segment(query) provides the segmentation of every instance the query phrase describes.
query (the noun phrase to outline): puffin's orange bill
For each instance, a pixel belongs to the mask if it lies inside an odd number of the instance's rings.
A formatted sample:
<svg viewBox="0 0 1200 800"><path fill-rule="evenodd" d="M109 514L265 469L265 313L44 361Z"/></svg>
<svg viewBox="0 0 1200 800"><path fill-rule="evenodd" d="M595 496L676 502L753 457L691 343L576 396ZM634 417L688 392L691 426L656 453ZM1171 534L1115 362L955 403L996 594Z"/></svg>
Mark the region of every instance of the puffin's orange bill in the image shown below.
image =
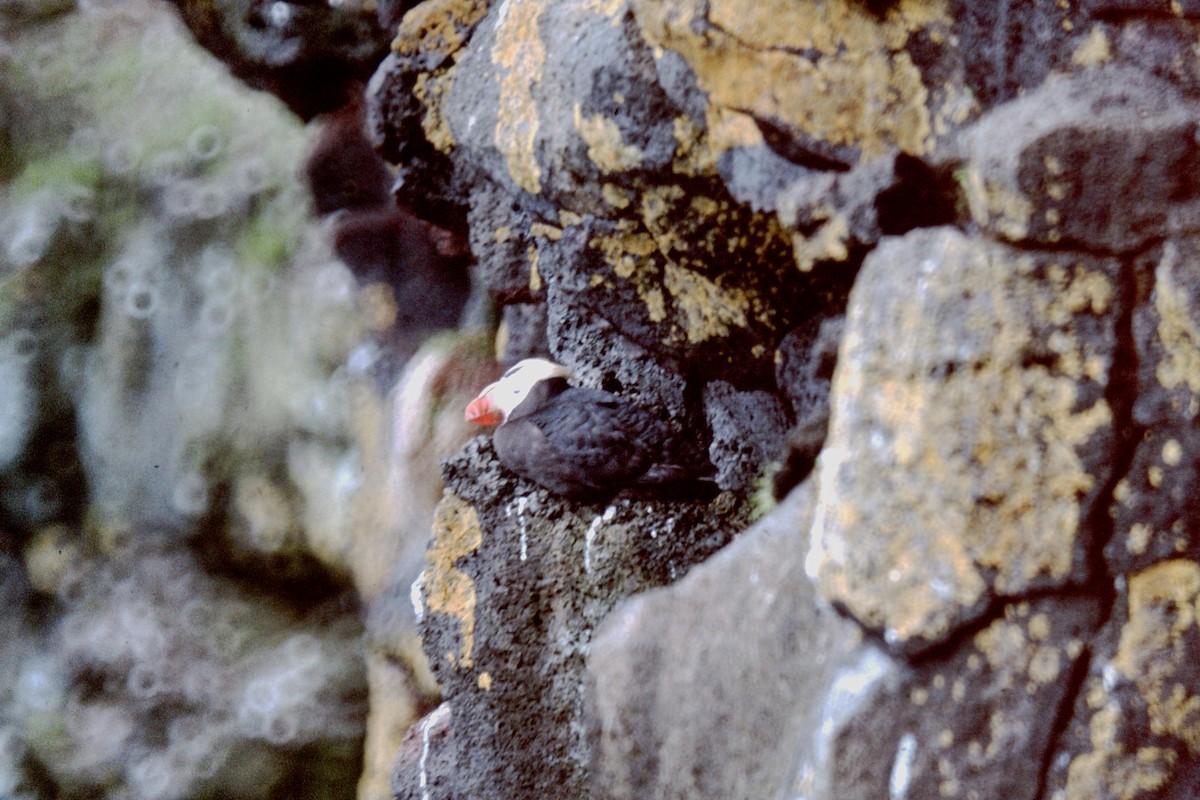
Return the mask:
<svg viewBox="0 0 1200 800"><path fill-rule="evenodd" d="M503 413L498 409L494 408L487 395L481 395L469 403L465 412L464 419L468 422L482 426L497 425L503 421Z"/></svg>

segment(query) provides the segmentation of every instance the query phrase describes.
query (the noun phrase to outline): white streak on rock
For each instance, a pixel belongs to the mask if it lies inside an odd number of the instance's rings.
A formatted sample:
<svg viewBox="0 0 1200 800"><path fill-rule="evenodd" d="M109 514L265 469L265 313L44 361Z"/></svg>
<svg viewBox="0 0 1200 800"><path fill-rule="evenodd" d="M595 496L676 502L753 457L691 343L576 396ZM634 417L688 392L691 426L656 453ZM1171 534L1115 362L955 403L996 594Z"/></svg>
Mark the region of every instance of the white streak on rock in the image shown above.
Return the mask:
<svg viewBox="0 0 1200 800"><path fill-rule="evenodd" d="M911 781L911 770L916 753L917 742L912 733L905 733L901 738L897 748L889 781L889 800L904 800Z"/></svg>

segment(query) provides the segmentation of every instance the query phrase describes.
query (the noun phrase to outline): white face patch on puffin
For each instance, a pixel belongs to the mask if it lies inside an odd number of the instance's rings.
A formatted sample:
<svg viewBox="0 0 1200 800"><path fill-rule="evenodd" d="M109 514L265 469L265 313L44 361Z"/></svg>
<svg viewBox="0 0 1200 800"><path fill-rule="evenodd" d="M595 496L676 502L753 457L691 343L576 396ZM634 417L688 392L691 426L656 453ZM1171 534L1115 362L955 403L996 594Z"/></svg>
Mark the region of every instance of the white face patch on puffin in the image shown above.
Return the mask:
<svg viewBox="0 0 1200 800"><path fill-rule="evenodd" d="M465 420L480 425L491 425L502 424L539 382L556 377L567 377L571 374L568 368L545 359L533 358L520 361L504 373L500 379L484 388L478 396L466 407Z"/></svg>

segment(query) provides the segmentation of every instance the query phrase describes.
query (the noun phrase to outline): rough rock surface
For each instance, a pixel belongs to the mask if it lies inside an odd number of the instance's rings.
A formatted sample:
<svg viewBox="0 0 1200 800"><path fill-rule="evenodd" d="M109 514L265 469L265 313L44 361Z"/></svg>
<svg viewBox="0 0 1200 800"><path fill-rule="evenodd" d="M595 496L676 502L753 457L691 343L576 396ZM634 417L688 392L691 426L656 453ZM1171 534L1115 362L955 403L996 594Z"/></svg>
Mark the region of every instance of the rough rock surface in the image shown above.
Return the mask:
<svg viewBox="0 0 1200 800"><path fill-rule="evenodd" d="M181 47L175 24L130 5L10 0L0 23L0 557L0 749L0 795L152 797L342 795L369 797L974 798L1191 800L1200 790L1197 489L1200 484L1200 59L1197 3L1136 0L1028 3L939 0L405 0L377 5L394 43L364 91L369 153L353 103L327 123L347 132L332 176L310 168L322 228L296 178L310 144L277 107L262 113ZM534 353L568 364L576 381L655 408L671 433L664 460L713 468L716 497L650 491L597 506L567 502L502 470L484 436L463 446L462 404L500 365ZM182 2L197 30L242 40L233 67L284 92L303 115L325 107L380 57L367 4ZM418 340L462 317L496 324L495 335ZM462 264L469 244L473 272L406 274L393 266ZM421 329L402 349L387 332L397 319ZM290 82L318 70L332 83Z"/></svg>
<svg viewBox="0 0 1200 800"><path fill-rule="evenodd" d="M789 580L802 572L806 521L810 523L815 499L810 485L793 493L776 511L670 589L646 592L613 612L596 634L589 659L597 711L597 795L625 798L652 796L662 786L681 796L704 798L764 796L793 781L810 782L817 776L800 777L798 773L818 766L820 750L828 748L833 725L840 724L858 702L853 691L892 675L898 665L864 638L856 626L820 602L811 582ZM830 697L830 702L805 704L797 698ZM779 742L778 748L763 748L766 741ZM720 761L711 758L717 751L729 757Z"/></svg>
<svg viewBox="0 0 1200 800"><path fill-rule="evenodd" d="M465 227L484 287L502 307L504 359L545 352L573 367L578 380L660 407L689 457L710 459L721 485L763 521L685 579L617 607L588 647L592 757L565 762L545 749L563 785L601 797L1191 797L1198 762L1193 705L1200 686L1183 657L1192 632L1196 464L1200 330L1195 167L1200 64L1193 48L1198 17L1188 3L769 2L662 0L473 3L433 0L408 17L368 93L372 137L403 177L396 192ZM454 743L437 752L438 778L456 786L535 785L525 749L497 773L497 753L459 739L523 724L521 743L555 741L570 704L532 728L526 706L479 703L480 687L460 677L443 685L454 714ZM514 663L541 664L558 643L501 640ZM777 506L750 490L792 448L775 486L792 492ZM518 607L482 590L473 596L475 620ZM409 759L397 774L396 795L416 797L419 777ZM572 510L526 529L530 541L555 534ZM442 569L476 564L476 539ZM438 630L429 654L463 653ZM471 629L475 652L489 647L483 624ZM460 702L483 716L461 720Z"/></svg>
<svg viewBox="0 0 1200 800"><path fill-rule="evenodd" d="M425 568L414 587L426 653L453 711L452 738L447 748L454 768L441 773L454 797L579 796L586 791L590 753L583 664L594 628L621 597L677 579L694 563L719 549L744 523L744 511L730 494L721 494L708 503L617 498L608 505L573 506L501 468L487 439L478 438L446 465L447 492L439 506ZM399 796L415 795L411 779L428 786L428 772L401 769L411 782L396 788Z"/></svg>
<svg viewBox="0 0 1200 800"><path fill-rule="evenodd" d="M935 228L882 242L866 260L853 291L834 384L830 431L816 475L821 498L807 568L825 594L899 649L921 649L987 610L996 596L1010 597L1085 580L1093 540L1087 520L1101 492L1112 486L1111 467L1115 455L1114 412L1106 398L1116 350L1116 325L1122 309L1117 260L1066 252L1039 255L970 239L955 229Z"/></svg>

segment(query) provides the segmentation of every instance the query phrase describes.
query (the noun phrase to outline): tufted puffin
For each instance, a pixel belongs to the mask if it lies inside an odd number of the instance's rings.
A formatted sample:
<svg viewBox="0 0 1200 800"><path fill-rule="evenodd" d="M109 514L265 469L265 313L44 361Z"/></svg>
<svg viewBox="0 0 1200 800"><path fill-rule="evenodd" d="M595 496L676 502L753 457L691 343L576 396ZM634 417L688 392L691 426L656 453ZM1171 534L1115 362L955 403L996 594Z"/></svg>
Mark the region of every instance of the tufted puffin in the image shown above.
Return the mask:
<svg viewBox="0 0 1200 800"><path fill-rule="evenodd" d="M569 369L544 359L530 358L517 363L496 382L486 387L466 408L465 420L480 425L499 425L492 438L499 461L510 470L562 496L574 499L600 499L628 487L675 483L689 478L681 467L659 463L667 440L667 426L650 410L602 390L568 385Z"/></svg>

